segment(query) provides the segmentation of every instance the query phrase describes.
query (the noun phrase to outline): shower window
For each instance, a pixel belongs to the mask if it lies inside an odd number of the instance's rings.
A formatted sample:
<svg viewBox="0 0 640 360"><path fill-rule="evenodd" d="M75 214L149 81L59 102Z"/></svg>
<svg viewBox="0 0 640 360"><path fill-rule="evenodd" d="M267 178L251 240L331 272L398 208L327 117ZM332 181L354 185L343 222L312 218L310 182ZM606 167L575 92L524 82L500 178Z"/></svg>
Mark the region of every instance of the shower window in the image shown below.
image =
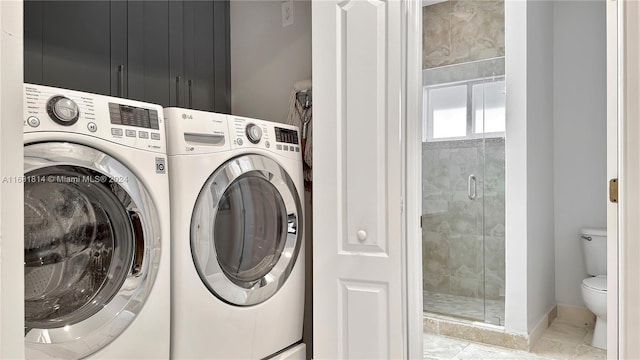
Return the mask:
<svg viewBox="0 0 640 360"><path fill-rule="evenodd" d="M477 79L458 83L432 86L424 86L423 91L423 102L424 106L423 119L423 142L433 141L467 139L485 137L504 137L505 127L505 84L504 77Z"/></svg>

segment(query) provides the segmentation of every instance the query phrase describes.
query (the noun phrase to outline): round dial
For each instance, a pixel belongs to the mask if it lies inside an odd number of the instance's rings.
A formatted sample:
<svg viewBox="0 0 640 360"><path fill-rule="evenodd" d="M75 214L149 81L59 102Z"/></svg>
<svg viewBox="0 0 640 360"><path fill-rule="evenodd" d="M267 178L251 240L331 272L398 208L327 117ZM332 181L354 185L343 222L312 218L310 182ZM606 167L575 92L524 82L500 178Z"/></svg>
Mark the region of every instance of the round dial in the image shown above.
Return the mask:
<svg viewBox="0 0 640 360"><path fill-rule="evenodd" d="M74 125L72 124L76 123L79 117L79 109L77 105L74 101L63 96L55 96L48 100L47 107L47 111L52 120L59 124L67 126Z"/></svg>
<svg viewBox="0 0 640 360"><path fill-rule="evenodd" d="M251 143L255 144L259 143L262 136L262 131L259 126L256 125L252 123L251 123L246 126L246 134L248 139Z"/></svg>

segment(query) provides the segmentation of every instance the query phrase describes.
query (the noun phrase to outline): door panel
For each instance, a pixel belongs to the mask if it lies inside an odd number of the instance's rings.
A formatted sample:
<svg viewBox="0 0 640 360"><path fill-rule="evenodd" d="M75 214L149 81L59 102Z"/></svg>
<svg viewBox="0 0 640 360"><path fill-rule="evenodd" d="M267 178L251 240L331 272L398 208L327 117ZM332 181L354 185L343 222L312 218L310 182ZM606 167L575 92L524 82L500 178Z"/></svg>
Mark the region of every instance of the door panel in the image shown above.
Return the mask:
<svg viewBox="0 0 640 360"><path fill-rule="evenodd" d="M213 21L213 4L208 2L190 1L184 1L184 69L185 73L184 87L185 107L200 110L213 110Z"/></svg>
<svg viewBox="0 0 640 360"><path fill-rule="evenodd" d="M106 1L98 1L86 2L70 1L50 2L44 1L43 5L42 32L43 44L42 48L43 58L42 70L43 74L43 83L52 86L106 95L110 95L111 88L110 59L110 3Z"/></svg>
<svg viewBox="0 0 640 360"><path fill-rule="evenodd" d="M127 71L128 79L128 98L143 101L169 106L170 102L169 53L169 1L128 1L128 67Z"/></svg>
<svg viewBox="0 0 640 360"><path fill-rule="evenodd" d="M127 32L126 15L126 3L121 1L95 1L89 2L67 1L26 1L24 9L25 30L24 59L25 64L24 73L25 82L78 90L107 95L125 96L118 93L120 78L117 68L119 64L126 64L126 36Z"/></svg>
<svg viewBox="0 0 640 360"><path fill-rule="evenodd" d="M229 114L231 110L230 87L231 89L230 66L230 18L229 1L214 1L213 6L213 29L214 33L213 36L214 60L213 64L214 70L214 109L216 112Z"/></svg>
<svg viewBox="0 0 640 360"><path fill-rule="evenodd" d="M323 195L314 199L314 275L314 318L323 320L314 322L314 358L402 358L405 353L403 330L401 195L400 125L401 121L401 65L400 2L373 1L331 1L313 2L313 69L315 105L314 116L324 120L314 124L314 141L318 151L314 151L314 193Z"/></svg>
<svg viewBox="0 0 640 360"><path fill-rule="evenodd" d="M42 1L24 1L24 81L27 83L42 84L42 59L43 13L42 15L43 8Z"/></svg>
<svg viewBox="0 0 640 360"><path fill-rule="evenodd" d="M169 1L169 47L170 87L170 106L177 107L184 107L184 80L185 62L184 64L185 48L184 40L185 31L183 2L179 1Z"/></svg>

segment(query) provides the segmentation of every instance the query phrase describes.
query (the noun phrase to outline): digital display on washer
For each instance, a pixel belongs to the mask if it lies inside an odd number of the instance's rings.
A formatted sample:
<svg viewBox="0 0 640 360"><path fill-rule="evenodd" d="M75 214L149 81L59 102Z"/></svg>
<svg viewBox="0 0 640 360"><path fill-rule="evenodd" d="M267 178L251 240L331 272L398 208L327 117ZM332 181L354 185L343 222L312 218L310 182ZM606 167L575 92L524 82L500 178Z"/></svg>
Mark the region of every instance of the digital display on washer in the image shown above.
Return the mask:
<svg viewBox="0 0 640 360"><path fill-rule="evenodd" d="M159 125L157 110L151 110L137 107L114 103L109 103L110 117L111 123L114 124L139 127L159 130Z"/></svg>
<svg viewBox="0 0 640 360"><path fill-rule="evenodd" d="M298 132L294 130L287 129L276 127L275 128L276 141L279 142L294 144L298 145L299 143L298 136Z"/></svg>

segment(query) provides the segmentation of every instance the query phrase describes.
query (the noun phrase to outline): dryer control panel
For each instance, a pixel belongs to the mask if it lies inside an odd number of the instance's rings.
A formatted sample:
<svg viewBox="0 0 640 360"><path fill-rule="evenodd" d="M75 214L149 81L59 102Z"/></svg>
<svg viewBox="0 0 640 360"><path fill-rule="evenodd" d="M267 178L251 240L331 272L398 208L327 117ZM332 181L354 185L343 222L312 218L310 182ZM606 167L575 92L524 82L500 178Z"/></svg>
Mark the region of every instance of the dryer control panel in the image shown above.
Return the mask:
<svg viewBox="0 0 640 360"><path fill-rule="evenodd" d="M81 134L144 150L162 153L166 153L166 145L163 112L161 106L137 101L81 92L38 85L24 84L23 133L40 132L60 132Z"/></svg>
<svg viewBox="0 0 640 360"><path fill-rule="evenodd" d="M289 158L296 159L301 158L301 146L299 132L298 128L294 126L238 116L228 115L228 123L232 149L238 149L243 148L247 149L254 148L259 148L270 151Z"/></svg>
<svg viewBox="0 0 640 360"><path fill-rule="evenodd" d="M180 108L165 108L164 113L167 124L168 146L167 155L189 155L215 153L230 150L227 127L227 115L223 114Z"/></svg>

